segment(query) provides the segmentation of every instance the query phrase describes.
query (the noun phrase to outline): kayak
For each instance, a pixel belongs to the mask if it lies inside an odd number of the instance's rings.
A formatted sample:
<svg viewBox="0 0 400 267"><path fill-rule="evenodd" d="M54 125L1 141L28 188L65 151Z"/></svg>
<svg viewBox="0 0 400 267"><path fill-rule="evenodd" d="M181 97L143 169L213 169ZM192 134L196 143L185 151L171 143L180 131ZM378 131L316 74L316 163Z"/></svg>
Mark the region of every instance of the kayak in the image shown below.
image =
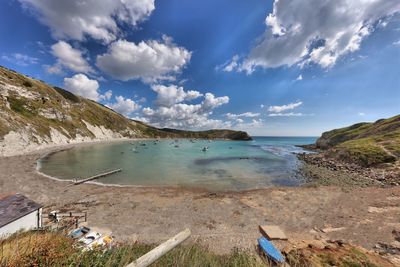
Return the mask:
<svg viewBox="0 0 400 267"><path fill-rule="evenodd" d="M258 240L258 242L259 246L267 256L268 257L274 261L279 263L283 263L284 261L284 259L282 255L279 251L280 250L276 249L274 245L268 240L264 237L260 237Z"/></svg>

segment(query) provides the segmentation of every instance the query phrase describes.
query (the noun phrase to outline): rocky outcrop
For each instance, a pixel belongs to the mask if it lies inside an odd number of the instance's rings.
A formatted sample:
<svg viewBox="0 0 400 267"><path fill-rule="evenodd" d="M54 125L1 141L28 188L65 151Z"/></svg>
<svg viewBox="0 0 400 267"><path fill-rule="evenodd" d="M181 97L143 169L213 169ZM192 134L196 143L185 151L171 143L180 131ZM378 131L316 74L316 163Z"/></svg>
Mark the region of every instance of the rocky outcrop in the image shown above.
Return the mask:
<svg viewBox="0 0 400 267"><path fill-rule="evenodd" d="M400 157L400 115L387 119L382 119L372 123L359 123L348 127L337 129L323 133L316 143L316 148L323 150L326 155L343 161L349 163L354 163L365 167L382 165L383 164L392 164L398 162Z"/></svg>

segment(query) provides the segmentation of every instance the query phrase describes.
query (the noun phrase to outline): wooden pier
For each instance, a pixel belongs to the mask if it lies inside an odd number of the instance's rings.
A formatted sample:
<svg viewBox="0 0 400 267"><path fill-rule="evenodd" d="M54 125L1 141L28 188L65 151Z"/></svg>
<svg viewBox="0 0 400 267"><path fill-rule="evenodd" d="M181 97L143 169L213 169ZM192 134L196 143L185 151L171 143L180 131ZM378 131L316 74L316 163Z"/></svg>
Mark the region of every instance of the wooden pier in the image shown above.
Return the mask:
<svg viewBox="0 0 400 267"><path fill-rule="evenodd" d="M122 169L117 169L115 170L114 170L98 174L85 179L75 181L74 184L74 185L78 185L92 180L107 176L117 173L122 171Z"/></svg>

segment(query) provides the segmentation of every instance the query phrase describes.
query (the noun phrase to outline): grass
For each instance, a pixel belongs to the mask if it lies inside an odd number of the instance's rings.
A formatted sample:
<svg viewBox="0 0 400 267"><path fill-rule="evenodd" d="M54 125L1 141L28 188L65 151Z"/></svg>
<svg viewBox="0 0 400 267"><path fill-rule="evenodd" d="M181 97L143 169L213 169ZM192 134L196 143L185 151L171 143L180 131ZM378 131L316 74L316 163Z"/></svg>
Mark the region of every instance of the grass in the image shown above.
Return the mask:
<svg viewBox="0 0 400 267"><path fill-rule="evenodd" d="M368 267L389 266L393 266L383 259L378 256L374 255L370 255L352 246L347 245L341 247L320 249L314 248L309 248L292 250L287 256L287 261L289 265L293 267L314 266L325 266L348 267Z"/></svg>
<svg viewBox="0 0 400 267"><path fill-rule="evenodd" d="M363 139L350 140L338 145L336 148L337 150L337 156L342 158L348 161L355 162L363 166L372 166L384 163L391 163L396 161L396 157L389 154L383 149L382 145L378 144L373 138L361 138Z"/></svg>
<svg viewBox="0 0 400 267"><path fill-rule="evenodd" d="M378 120L374 123L359 123L348 127L337 129L323 133L321 137L317 141L317 147L324 149L329 149L327 153L345 161L358 164L367 167L396 162L400 157L400 114L391 118Z"/></svg>
<svg viewBox="0 0 400 267"><path fill-rule="evenodd" d="M82 252L73 246L73 241L62 234L57 232L49 232L28 232L15 234L7 239L0 242L0 266L124 266L138 258L152 249L155 245L139 244L120 244L107 251L96 250L87 252ZM207 248L195 244L193 245L185 245L179 246L158 260L152 267L165 266L222 266L247 266L251 267L266 266L264 262L257 256L246 251L233 250L229 255L218 255L209 251Z"/></svg>

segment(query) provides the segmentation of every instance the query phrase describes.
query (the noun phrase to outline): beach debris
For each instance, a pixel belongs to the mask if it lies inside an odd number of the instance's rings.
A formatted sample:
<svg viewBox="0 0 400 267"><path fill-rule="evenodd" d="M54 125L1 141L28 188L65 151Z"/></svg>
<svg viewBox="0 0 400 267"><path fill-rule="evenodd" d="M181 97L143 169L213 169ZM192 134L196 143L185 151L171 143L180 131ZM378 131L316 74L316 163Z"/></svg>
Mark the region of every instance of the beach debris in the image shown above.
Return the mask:
<svg viewBox="0 0 400 267"><path fill-rule="evenodd" d="M269 240L286 240L288 239L285 234L279 226L273 225L266 225L262 226L260 225L259 227L262 234L266 236Z"/></svg>
<svg viewBox="0 0 400 267"><path fill-rule="evenodd" d="M347 229L344 227L336 227L338 228L331 227L327 227L320 230L324 233L327 233L341 231Z"/></svg>
<svg viewBox="0 0 400 267"><path fill-rule="evenodd" d="M190 237L191 233L190 229L187 228L170 239L155 248L128 265L125 267L146 267L150 265L156 261L158 259L177 246L184 241Z"/></svg>
<svg viewBox="0 0 400 267"><path fill-rule="evenodd" d="M285 261L284 257L282 255L278 249L267 239L265 237L262 237L258 238L258 244L260 249L267 257L275 262L280 263L284 263Z"/></svg>

